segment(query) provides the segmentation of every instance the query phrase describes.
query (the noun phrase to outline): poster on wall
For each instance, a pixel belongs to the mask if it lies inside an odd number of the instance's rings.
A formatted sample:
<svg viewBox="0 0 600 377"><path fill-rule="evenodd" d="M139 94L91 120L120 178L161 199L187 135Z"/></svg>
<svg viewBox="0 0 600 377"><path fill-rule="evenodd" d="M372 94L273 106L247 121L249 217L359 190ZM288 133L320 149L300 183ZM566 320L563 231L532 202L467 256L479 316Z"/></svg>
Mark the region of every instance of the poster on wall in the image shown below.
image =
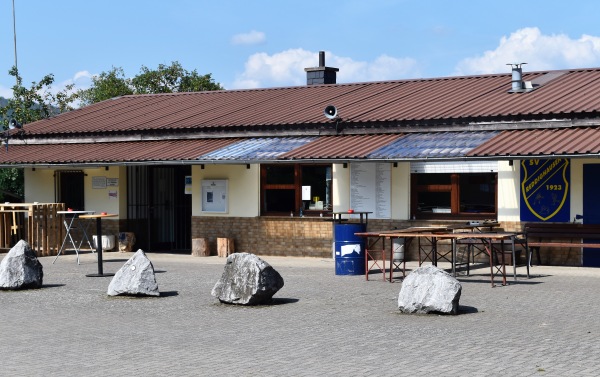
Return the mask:
<svg viewBox="0 0 600 377"><path fill-rule="evenodd" d="M353 210L359 212L372 212L373 218L382 219L387 219L391 218L391 163L351 163L350 194L350 205Z"/></svg>
<svg viewBox="0 0 600 377"><path fill-rule="evenodd" d="M92 189L105 189L107 186L107 178L104 176L93 176L92 179Z"/></svg>
<svg viewBox="0 0 600 377"><path fill-rule="evenodd" d="M535 221L570 222L570 205L569 194L570 172L569 159L558 158L556 159L529 159L521 161L521 176L520 217L521 221Z"/></svg>
<svg viewBox="0 0 600 377"><path fill-rule="evenodd" d="M189 195L193 194L192 193L192 177L190 176L185 176L184 189L184 194Z"/></svg>
<svg viewBox="0 0 600 377"><path fill-rule="evenodd" d="M203 180L201 185L202 203L202 212L211 212L226 213L228 210L228 180Z"/></svg>

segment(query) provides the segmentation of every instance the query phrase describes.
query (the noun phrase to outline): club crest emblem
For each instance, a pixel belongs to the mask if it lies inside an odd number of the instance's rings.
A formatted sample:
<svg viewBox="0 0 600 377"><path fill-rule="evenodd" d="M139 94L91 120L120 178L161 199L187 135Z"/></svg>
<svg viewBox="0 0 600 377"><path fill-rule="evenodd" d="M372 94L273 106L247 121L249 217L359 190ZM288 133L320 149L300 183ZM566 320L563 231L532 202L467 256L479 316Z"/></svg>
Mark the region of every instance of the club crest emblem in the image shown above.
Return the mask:
<svg viewBox="0 0 600 377"><path fill-rule="evenodd" d="M521 219L526 221L537 220L546 221L550 219L553 221L569 221L568 203L569 181L569 161L566 159L559 158L557 159L539 159L523 160L521 163L521 203L526 205L527 211L522 204L521 215Z"/></svg>

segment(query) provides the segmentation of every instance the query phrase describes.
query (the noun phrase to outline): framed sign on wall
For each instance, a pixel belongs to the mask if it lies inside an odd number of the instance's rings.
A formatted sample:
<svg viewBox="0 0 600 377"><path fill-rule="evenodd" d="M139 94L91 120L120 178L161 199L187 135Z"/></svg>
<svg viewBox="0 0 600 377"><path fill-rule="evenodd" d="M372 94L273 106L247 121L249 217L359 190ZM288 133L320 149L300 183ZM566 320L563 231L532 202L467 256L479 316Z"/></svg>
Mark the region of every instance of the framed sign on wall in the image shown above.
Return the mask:
<svg viewBox="0 0 600 377"><path fill-rule="evenodd" d="M570 172L569 159L557 158L555 159L529 159L521 161L521 194L520 217L521 221L535 221L570 222L570 202L569 198Z"/></svg>
<svg viewBox="0 0 600 377"><path fill-rule="evenodd" d="M220 180L216 179L214 180L202 180L201 186L202 202L202 212L227 213L228 211L228 180Z"/></svg>

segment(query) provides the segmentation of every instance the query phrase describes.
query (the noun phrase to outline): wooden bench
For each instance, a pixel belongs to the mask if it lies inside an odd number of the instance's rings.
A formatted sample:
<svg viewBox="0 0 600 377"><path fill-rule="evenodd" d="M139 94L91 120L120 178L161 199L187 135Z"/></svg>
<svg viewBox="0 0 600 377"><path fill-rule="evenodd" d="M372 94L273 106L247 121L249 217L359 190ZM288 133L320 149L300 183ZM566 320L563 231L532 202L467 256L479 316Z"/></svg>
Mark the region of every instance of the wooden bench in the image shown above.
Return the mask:
<svg viewBox="0 0 600 377"><path fill-rule="evenodd" d="M528 263L530 263L533 251L536 251L537 261L541 265L540 250L541 247L574 248L600 248L600 224L561 223L527 223L523 229L525 234L528 257ZM595 240L597 242L585 243L584 240Z"/></svg>

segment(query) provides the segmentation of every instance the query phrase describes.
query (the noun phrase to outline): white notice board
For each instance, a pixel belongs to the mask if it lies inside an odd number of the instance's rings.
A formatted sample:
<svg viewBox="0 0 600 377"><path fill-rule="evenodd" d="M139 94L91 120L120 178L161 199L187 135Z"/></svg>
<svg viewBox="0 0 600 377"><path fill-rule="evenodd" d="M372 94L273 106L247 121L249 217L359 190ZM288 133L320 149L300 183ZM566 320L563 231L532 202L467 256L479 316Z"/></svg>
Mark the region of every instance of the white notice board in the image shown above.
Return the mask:
<svg viewBox="0 0 600 377"><path fill-rule="evenodd" d="M202 202L202 212L211 212L228 213L228 180L202 180L201 186Z"/></svg>
<svg viewBox="0 0 600 377"><path fill-rule="evenodd" d="M362 162L360 163L351 163L350 192L350 203L352 210L357 211L372 212L373 218L382 219L387 219L391 218L391 163L384 163Z"/></svg>

